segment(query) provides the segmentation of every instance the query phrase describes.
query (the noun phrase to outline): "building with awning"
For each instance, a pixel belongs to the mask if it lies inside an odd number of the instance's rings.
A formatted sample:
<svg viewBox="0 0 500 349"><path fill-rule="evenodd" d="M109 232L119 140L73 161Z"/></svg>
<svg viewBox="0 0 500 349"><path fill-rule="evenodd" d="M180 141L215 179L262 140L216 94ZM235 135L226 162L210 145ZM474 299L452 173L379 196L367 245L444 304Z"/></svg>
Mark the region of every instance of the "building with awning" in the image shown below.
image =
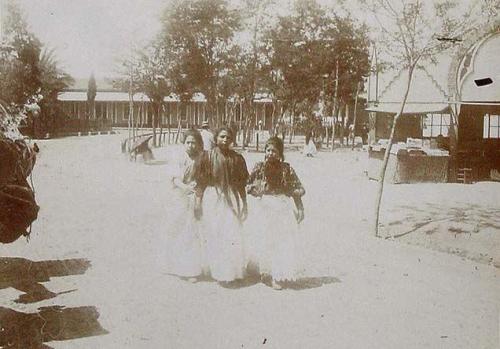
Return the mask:
<svg viewBox="0 0 500 349"><path fill-rule="evenodd" d="M477 31L452 51L441 54L436 60L436 64L429 63L418 66L414 72L409 94L401 116L396 127L392 154L401 158L411 153L420 155L421 166L412 166L411 172L416 173L424 167L428 167L420 177L416 176L415 181L428 180L434 181L455 180L463 177L464 170L474 180L490 179L492 171L500 170L500 69L497 62L500 55L500 40L499 23ZM380 159L378 152L383 152L389 139L393 117L399 111L408 79L407 69L400 69L372 75L368 82L368 102L366 110L369 116L369 129L370 157ZM436 175L436 168L430 165L431 157L450 157L450 135L453 143L453 156L450 160L448 176ZM393 181L406 182L413 180L399 176ZM457 129L456 138L450 133ZM451 126L454 120L457 125L456 129ZM398 167L398 161L393 167Z"/></svg>
<svg viewBox="0 0 500 349"><path fill-rule="evenodd" d="M398 120L395 137L395 142L406 142L409 137L429 140L438 136L448 137L450 122L449 97L447 90L448 68L452 58L444 56L437 65L421 65L416 68L412 78L410 91L404 108L402 117ZM398 113L403 99L409 72L405 69L394 71L389 71L378 77L370 76L367 111L369 117L370 129L369 138L371 142L389 138L393 116Z"/></svg>

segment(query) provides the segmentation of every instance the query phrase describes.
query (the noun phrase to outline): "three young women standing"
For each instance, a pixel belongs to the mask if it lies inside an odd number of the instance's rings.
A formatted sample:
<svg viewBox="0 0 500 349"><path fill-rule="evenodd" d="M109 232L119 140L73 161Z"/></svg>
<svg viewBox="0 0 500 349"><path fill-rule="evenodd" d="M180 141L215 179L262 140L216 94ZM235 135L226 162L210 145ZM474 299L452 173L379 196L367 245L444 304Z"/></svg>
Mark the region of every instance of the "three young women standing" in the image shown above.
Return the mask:
<svg viewBox="0 0 500 349"><path fill-rule="evenodd" d="M178 174L173 180L175 186L184 196L185 204L183 209L189 211L185 214L186 228L180 233L185 237L177 239L179 249L177 258L187 258L192 260L176 263L183 267L176 268L176 274L183 276L196 276L209 271L214 279L225 282L243 278L248 261L244 256L248 251L252 257L250 261L259 266L262 275L271 277L274 288L279 288L279 281L296 280L298 271L297 254L298 224L304 219L304 211L301 198L305 192L292 167L284 161L283 142L278 137L273 137L266 142L264 162L258 162L249 177L245 159L230 147L234 137L230 129L223 127L215 133L215 147L208 153L201 150L202 141L197 131L187 131L185 139L186 156L179 164ZM254 209L255 213L248 229L251 246L243 246L242 224L248 216L247 189L249 194L257 198ZM199 221L202 210L204 217Z"/></svg>

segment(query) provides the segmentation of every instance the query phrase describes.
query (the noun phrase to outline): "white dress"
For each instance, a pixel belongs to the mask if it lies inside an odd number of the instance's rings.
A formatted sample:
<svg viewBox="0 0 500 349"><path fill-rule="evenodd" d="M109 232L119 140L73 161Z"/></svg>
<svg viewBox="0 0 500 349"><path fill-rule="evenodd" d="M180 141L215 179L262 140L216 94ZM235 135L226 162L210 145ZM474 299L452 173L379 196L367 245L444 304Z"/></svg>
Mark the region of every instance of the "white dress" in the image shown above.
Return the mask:
<svg viewBox="0 0 500 349"><path fill-rule="evenodd" d="M245 269L245 263L242 230L241 224L231 208L226 202L222 196L215 187L208 187L205 192L203 202L204 217L203 218L204 232L207 260L211 275L215 280L225 282L243 278Z"/></svg>
<svg viewBox="0 0 500 349"><path fill-rule="evenodd" d="M304 151L302 152L306 155L308 155L313 156L317 154L317 149L315 144L312 138L308 141L310 142L304 146Z"/></svg>
<svg viewBox="0 0 500 349"><path fill-rule="evenodd" d="M203 209L204 241L206 248L207 263L210 269L211 276L216 280L225 282L243 278L245 273L246 266L244 254L244 248L242 227L237 216L242 204L239 194L233 192L231 186L227 184L228 189L227 196L222 192L222 182L221 177L225 177L228 182L233 184L238 181L235 177L231 178L221 173L215 174L212 166L212 185L206 188L203 199ZM233 176L238 176L243 188L248 174L243 157L235 152L231 151L224 157L219 149L215 147L209 155L209 161L211 165L214 158L218 158L225 170Z"/></svg>
<svg viewBox="0 0 500 349"><path fill-rule="evenodd" d="M204 240L202 237L202 224L199 220L195 219L194 212L195 194L186 194L179 188L173 185L172 197L168 199L172 201L170 207L171 224L169 224L168 245L168 268L170 273L184 277L195 277L200 275L206 273L207 269L205 258L205 251ZM174 178L185 180L189 171L191 171L194 162L184 151L173 164L171 177L172 183Z"/></svg>
<svg viewBox="0 0 500 349"><path fill-rule="evenodd" d="M249 198L249 204L251 207L247 224L246 233L247 253L248 263L257 266L261 275L270 275L274 281L295 281L300 277L301 261L300 244L299 240L301 235L299 226L294 216L294 204L292 199L284 195L265 195L260 198Z"/></svg>

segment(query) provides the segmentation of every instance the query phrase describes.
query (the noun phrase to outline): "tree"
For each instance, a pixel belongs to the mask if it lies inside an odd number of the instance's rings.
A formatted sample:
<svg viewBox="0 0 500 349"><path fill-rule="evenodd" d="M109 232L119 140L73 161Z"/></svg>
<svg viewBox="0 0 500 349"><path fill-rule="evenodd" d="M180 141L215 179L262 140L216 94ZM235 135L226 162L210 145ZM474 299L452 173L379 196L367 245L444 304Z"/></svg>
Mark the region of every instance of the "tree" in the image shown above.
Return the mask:
<svg viewBox="0 0 500 349"><path fill-rule="evenodd" d="M250 128L255 125L255 117L256 115L254 101L255 94L260 90L269 90L265 84L263 67L265 63L266 58L263 54L263 48L265 44L263 37L266 31L270 29L272 8L274 4L274 0L245 0L240 8L241 16L241 30L236 34L240 39L237 46L231 46L228 51L226 68L221 78L221 96L226 100L231 100L231 121L234 125L234 115L239 109L240 127L243 131L243 148L248 144Z"/></svg>
<svg viewBox="0 0 500 349"><path fill-rule="evenodd" d="M218 107L221 90L222 77L228 73L229 62L234 59L230 56L234 51L234 34L240 27L240 18L236 9L231 9L226 0L203 0L185 1L177 0L165 12L163 18L163 28L160 43L176 57L176 63L173 69L174 77L174 87L177 93L182 96L191 96L194 92L201 91L207 99L209 116L213 118L215 115L216 125L221 123Z"/></svg>
<svg viewBox="0 0 500 349"><path fill-rule="evenodd" d="M11 126L16 128L22 121L31 126L31 134L37 137L48 132L53 132L62 115L59 111L59 104L57 100L57 95L72 82L72 78L58 67L58 63L54 56L54 50L43 49L42 43L28 30L28 26L21 11L15 2L8 2L4 35L0 48L0 97L7 105L10 115L16 119Z"/></svg>
<svg viewBox="0 0 500 349"><path fill-rule="evenodd" d="M327 8L321 6L314 0L296 1L291 14L280 17L276 26L269 32L267 37L271 44L268 51L269 60L270 84L275 92L283 102L284 108L283 112L288 111L292 116L301 115L309 116L317 104L320 96L323 91L325 100L333 100L336 95L334 105L337 109L331 112L338 112L338 100L345 104L352 102L358 85L368 73L369 68L368 59L368 45L367 28L359 25L349 17L340 17ZM324 76L328 77L327 83L323 86ZM334 78L338 82L334 85Z"/></svg>
<svg viewBox="0 0 500 349"><path fill-rule="evenodd" d="M23 105L27 103L31 103L39 93L41 83L40 78L40 70L38 65L41 48L41 42L28 30L28 26L18 6L13 2L8 2L5 20L4 35L0 50L0 98L13 107L22 109Z"/></svg>
<svg viewBox="0 0 500 349"><path fill-rule="evenodd" d="M141 92L147 95L153 106L152 122L153 136L153 145L158 146L156 131L159 123L161 123L161 113L163 106L164 98L173 92L173 87L172 79L173 71L171 55L170 51L162 45L160 41L155 40L140 49L135 50L132 57L122 62L123 69L120 75L124 76L113 84L124 91L129 91L132 95L137 92Z"/></svg>
<svg viewBox="0 0 500 349"><path fill-rule="evenodd" d="M40 107L40 115L38 119L39 125L40 131L47 132L57 132L58 129L63 126L64 119L62 117L62 112L58 98L58 94L74 82L73 78L58 67L58 63L55 57L53 50L43 49L40 58L39 63L41 87L40 92L42 98L39 103Z"/></svg>
<svg viewBox="0 0 500 349"><path fill-rule="evenodd" d="M389 56L393 58L394 64L406 72L407 83L402 98L398 113L393 117L389 142L386 148L380 174L375 206L374 229L375 236L378 236L380 210L386 170L394 138L397 122L403 113L406 102L411 86L413 74L420 64L435 62L438 54L443 52L451 46L455 39L459 39L474 28L474 21L471 12L475 6L470 7L463 16L457 16L456 11L461 10L456 2L448 1L439 1L403 0L397 3L387 0L363 0L362 4L366 5L374 16L381 31L380 42L387 51Z"/></svg>
<svg viewBox="0 0 500 349"><path fill-rule="evenodd" d="M90 77L88 82L87 93L87 114L86 116L87 120L90 119L95 119L95 100L97 92L97 87L95 78L93 72Z"/></svg>

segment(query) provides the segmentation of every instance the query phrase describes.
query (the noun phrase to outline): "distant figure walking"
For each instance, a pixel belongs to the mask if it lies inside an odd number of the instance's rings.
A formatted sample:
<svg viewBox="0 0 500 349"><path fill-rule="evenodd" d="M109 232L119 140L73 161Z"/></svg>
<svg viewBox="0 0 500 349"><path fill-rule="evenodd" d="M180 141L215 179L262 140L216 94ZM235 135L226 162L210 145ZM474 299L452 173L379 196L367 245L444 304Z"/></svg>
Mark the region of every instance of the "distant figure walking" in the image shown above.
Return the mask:
<svg viewBox="0 0 500 349"><path fill-rule="evenodd" d="M304 150L303 153L308 157L313 157L317 154L317 150L316 146L314 142L314 138L313 131L309 131L306 135L305 142Z"/></svg>
<svg viewBox="0 0 500 349"><path fill-rule="evenodd" d="M249 262L258 265L262 277L271 277L273 288L281 289L280 281L293 281L297 280L300 261L298 250L299 228L298 224L304 219L304 207L301 199L305 191L299 179L290 164L284 161L284 148L283 141L277 137L272 137L266 142L265 151L265 158L263 162L258 162L251 173L247 185L247 192L257 199L255 213L251 215L250 221L251 231L248 238L249 252Z"/></svg>
<svg viewBox="0 0 500 349"><path fill-rule="evenodd" d="M354 124L350 124L348 128L348 134L347 145L349 145L349 141L352 141L352 145L354 148L355 142L355 129Z"/></svg>
<svg viewBox="0 0 500 349"><path fill-rule="evenodd" d="M203 121L200 132L203 142L203 150L207 151L211 151L213 149L214 145L214 137L213 133L209 130L209 125L208 121Z"/></svg>

